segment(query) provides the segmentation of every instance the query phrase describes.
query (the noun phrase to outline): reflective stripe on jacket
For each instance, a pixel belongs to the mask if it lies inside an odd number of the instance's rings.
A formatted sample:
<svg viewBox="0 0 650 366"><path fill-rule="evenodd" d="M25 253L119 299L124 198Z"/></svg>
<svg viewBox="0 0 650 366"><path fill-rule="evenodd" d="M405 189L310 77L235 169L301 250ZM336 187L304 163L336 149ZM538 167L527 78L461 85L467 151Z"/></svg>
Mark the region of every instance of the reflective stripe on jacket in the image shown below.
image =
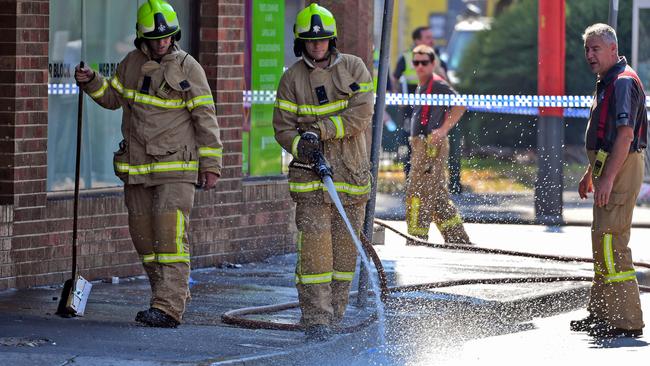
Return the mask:
<svg viewBox="0 0 650 366"><path fill-rule="evenodd" d="M122 108L122 134L124 139L114 157L115 174L127 184L138 184L153 185L171 182L196 182L199 171L207 171L219 174L222 164L222 147L212 94L203 69L194 58L173 44L170 52L158 62L152 59L144 42L140 49L133 50L120 63L115 74L109 79L103 77L96 72L93 80L80 87L104 108L113 109Z"/></svg>
<svg viewBox="0 0 650 366"><path fill-rule="evenodd" d="M314 67L310 62L304 59L297 62L285 72L280 81L273 118L276 139L282 147L293 155L295 161L304 167L304 157L298 156L297 147L302 132L309 131L316 132L320 137L325 157L331 165L333 172L333 180L344 204L366 200L370 191L370 166L366 135L369 129L373 112L374 95L371 75L359 57L338 53L331 56L332 63L324 69ZM290 192L294 200L312 199L329 201L329 196L324 193L326 189L316 174L312 171L303 167L290 165L289 172L289 182Z"/></svg>

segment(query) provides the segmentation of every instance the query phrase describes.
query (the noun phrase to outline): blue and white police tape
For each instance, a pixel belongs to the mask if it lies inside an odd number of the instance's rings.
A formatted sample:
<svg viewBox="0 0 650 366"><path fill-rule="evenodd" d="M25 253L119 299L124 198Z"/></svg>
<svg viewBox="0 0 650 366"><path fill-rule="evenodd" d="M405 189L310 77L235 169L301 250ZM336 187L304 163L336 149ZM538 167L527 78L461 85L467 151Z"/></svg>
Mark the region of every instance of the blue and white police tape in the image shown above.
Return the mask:
<svg viewBox="0 0 650 366"><path fill-rule="evenodd" d="M78 86L73 83L48 83L48 95L69 95L78 93Z"/></svg>
<svg viewBox="0 0 650 366"><path fill-rule="evenodd" d="M564 107L564 117L588 118L593 96L584 95L562 96L518 95L488 95L466 94L461 95L439 94L416 94L386 93L386 105L422 105L445 106L466 106L470 111L479 112L527 115L539 115L539 108ZM243 92L244 105L248 107L254 104L274 104L276 91L257 90ZM646 106L650 107L650 97L646 97Z"/></svg>
<svg viewBox="0 0 650 366"><path fill-rule="evenodd" d="M564 117L588 118L589 114L589 109L592 103L593 97L585 95L563 96L515 95L488 95L466 94L459 95L441 94L418 94L386 93L386 106L421 105L444 106L466 106L469 111L477 112L525 115L539 115L539 107L564 107ZM271 105L275 103L276 91L272 90L243 91L243 105L249 108L252 104ZM48 95L72 95L78 93L78 86L73 83L49 83L48 88ZM650 108L650 97L646 97L646 106Z"/></svg>

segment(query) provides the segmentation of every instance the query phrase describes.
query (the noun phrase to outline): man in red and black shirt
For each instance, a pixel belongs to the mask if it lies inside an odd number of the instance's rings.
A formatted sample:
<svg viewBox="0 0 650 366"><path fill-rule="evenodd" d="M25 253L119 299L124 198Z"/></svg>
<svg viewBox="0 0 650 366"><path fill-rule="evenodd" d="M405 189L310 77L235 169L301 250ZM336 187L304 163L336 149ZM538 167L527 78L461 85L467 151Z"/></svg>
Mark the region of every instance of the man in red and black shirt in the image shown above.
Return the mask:
<svg viewBox="0 0 650 366"><path fill-rule="evenodd" d="M462 219L450 198L447 186L447 164L449 147L447 135L467 109L461 106L446 107L442 106L421 105L415 107L411 122L411 132L410 143L412 151L410 172L408 176L406 206L406 218L409 234L427 240L431 221L435 222L446 243L457 243L468 244L470 241L464 229ZM414 47L412 61L419 80L419 84L416 93L421 94L457 94L455 90L440 76L434 72L435 62L435 52L431 47L424 45Z"/></svg>
<svg viewBox="0 0 650 366"><path fill-rule="evenodd" d="M588 305L589 317L570 323L573 331L588 331L591 336L608 338L623 336L639 337L644 326L638 286L630 250L628 246L633 211L644 173L644 151L647 146L647 114L643 87L636 73L628 66L625 58L618 55L616 32L607 24L594 24L586 29L583 35L586 59L591 69L598 77L597 86L586 135L586 148L591 162L579 184L580 198L587 198L588 193L593 192L594 198L592 234L592 246L595 273Z"/></svg>

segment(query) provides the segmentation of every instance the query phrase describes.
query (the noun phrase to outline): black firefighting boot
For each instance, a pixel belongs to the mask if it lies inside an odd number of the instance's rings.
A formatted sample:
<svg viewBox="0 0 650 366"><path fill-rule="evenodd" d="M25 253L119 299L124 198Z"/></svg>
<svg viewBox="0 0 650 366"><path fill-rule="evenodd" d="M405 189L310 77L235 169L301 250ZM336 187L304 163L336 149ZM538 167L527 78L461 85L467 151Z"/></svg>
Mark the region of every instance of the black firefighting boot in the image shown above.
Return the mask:
<svg viewBox="0 0 650 366"><path fill-rule="evenodd" d="M156 308L150 308L147 310L141 311L137 313L135 320L136 321L150 327L171 328L176 328L180 323L176 320L161 310Z"/></svg>
<svg viewBox="0 0 650 366"><path fill-rule="evenodd" d="M601 319L590 313L587 317L579 320L574 320L570 321L570 330L578 332L587 331L595 324L602 321Z"/></svg>
<svg viewBox="0 0 650 366"><path fill-rule="evenodd" d="M609 338L626 337L637 338L643 335L643 329L624 329L615 327L605 321L600 321L591 326L588 332L588 335L595 338Z"/></svg>
<svg viewBox="0 0 650 366"><path fill-rule="evenodd" d="M331 329L327 325L321 324L312 325L307 327L305 331L306 341L309 342L321 342L329 340L332 334Z"/></svg>

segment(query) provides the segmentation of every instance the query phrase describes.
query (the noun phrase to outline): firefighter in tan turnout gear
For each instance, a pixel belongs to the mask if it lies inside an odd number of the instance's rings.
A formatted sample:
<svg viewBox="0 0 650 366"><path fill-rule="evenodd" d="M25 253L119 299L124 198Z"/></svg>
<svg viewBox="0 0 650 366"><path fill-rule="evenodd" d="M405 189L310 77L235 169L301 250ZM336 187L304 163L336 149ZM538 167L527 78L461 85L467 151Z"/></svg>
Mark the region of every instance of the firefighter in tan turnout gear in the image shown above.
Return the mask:
<svg viewBox="0 0 650 366"><path fill-rule="evenodd" d="M461 106L443 107L424 105L415 107L411 122L411 133L410 142L412 151L411 160L411 167L408 177L406 204L406 218L409 234L424 240L428 239L429 226L433 220L447 243L469 244L470 240L465 231L462 220L456 208L450 199L447 187L447 166L449 147L447 135L449 131L461 118L466 108ZM445 80L434 72L435 62L435 51L430 46L420 45L413 49L412 62L419 79L418 94L456 94L455 90L449 86ZM406 244L414 244L410 239Z"/></svg>
<svg viewBox="0 0 650 366"><path fill-rule="evenodd" d="M213 98L204 71L194 58L179 48L180 30L177 16L170 4L160 0L150 0L143 3L138 10L136 49L130 52L120 63L115 74L109 80L87 68L77 67L75 77L81 88L100 105L109 109L122 108L122 129L123 139L114 155L114 169L117 176L124 181L125 200L128 211L130 234L150 281L152 296L149 309L138 313L135 320L145 325L159 327L176 327L180 322L190 295L189 288L190 259L188 236L188 221L193 202L196 184L207 189L214 188L221 169L222 151Z"/></svg>
<svg viewBox="0 0 650 366"><path fill-rule="evenodd" d="M584 319L572 321L569 326L575 331L587 331L590 336L598 338L639 337L643 334L644 324L638 284L629 243L633 212L644 174L644 158L648 139L647 132L648 126L645 91L637 74L618 53L617 37L614 29L604 23L588 26L583 35L585 56L591 71L597 75L596 91L590 114L585 143L590 163L579 184L579 196L584 199L592 192L594 199L591 238L594 263L594 275L587 309L590 315Z"/></svg>
<svg viewBox="0 0 650 366"><path fill-rule="evenodd" d="M360 58L338 52L335 45L337 35L335 19L328 10L316 4L312 4L298 13L294 27L294 49L296 56L303 57L285 72L279 85L273 119L276 141L294 156L289 168L289 187L291 196L296 203L296 223L299 231L296 282L302 314L301 320L308 340L326 340L330 335L332 330L342 319L346 309L351 281L354 275L357 252L353 242L336 208L329 198L319 177L312 169L314 152L320 152L331 165L334 184L354 229L360 231L370 188L370 164L365 134L371 123L374 98L371 75Z"/></svg>

